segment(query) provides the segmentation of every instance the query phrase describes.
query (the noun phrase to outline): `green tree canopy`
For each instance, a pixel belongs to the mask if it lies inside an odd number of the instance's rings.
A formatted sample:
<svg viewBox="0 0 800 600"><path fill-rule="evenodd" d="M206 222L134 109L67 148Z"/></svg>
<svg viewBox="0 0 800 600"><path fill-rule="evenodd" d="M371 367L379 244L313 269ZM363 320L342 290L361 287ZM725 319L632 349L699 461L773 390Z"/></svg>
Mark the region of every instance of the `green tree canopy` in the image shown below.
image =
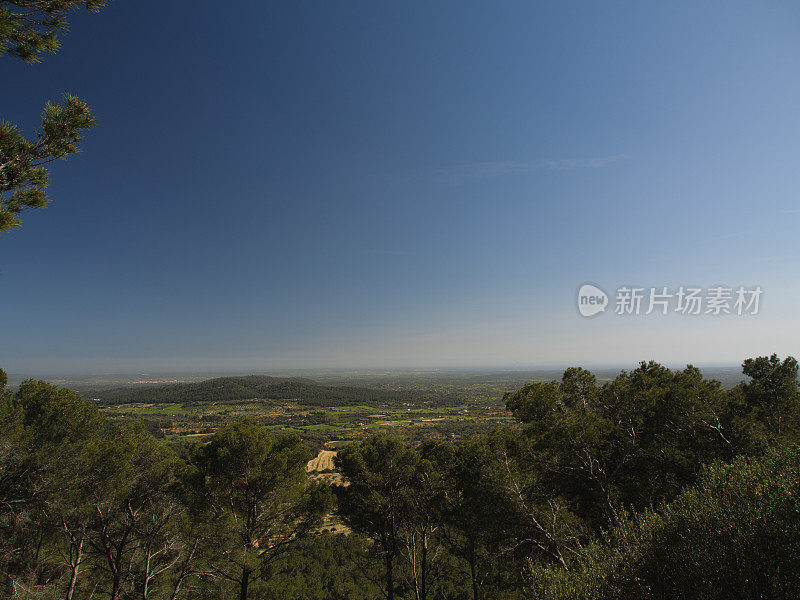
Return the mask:
<svg viewBox="0 0 800 600"><path fill-rule="evenodd" d="M681 371L672 371L654 362L642 363L634 371L622 373L612 381L599 388L592 373L579 368L566 369L561 382L533 383L506 397L508 408L526 425L525 433L533 445L533 459L548 479L554 492L570 500L578 514L598 528L615 521L618 507L644 508L663 499L673 498L683 486L694 481L702 464L730 452L719 426L718 414L726 399L718 381L704 379L698 369L690 366Z"/></svg>
<svg viewBox="0 0 800 600"><path fill-rule="evenodd" d="M730 399L724 419L734 442L741 453L753 453L762 452L771 445L783 441L798 439L800 432L800 389L798 389L798 363L792 356L782 360L775 354L768 357L764 356L747 359L742 366L742 370L751 380L743 382L730 392Z"/></svg>
<svg viewBox="0 0 800 600"><path fill-rule="evenodd" d="M48 184L47 164L80 151L79 145L85 133L94 123L92 112L85 102L74 96L65 94L60 104L47 103L42 113L40 129L30 138L24 137L18 126L0 118L0 233L20 225L19 214L28 209L44 207L49 201L46 191ZM67 15L70 11L83 8L95 12L107 4L104 0L0 0L0 56L7 54L29 62L38 62L44 52L55 53L60 45L59 36L68 29Z"/></svg>
<svg viewBox="0 0 800 600"><path fill-rule="evenodd" d="M49 201L46 191L48 184L48 171L44 165L80 151L78 144L82 141L84 133L94 124L94 118L87 103L67 93L60 104L47 103L42 114L40 130L32 140L25 139L17 127L6 121L0 122L0 232L20 225L19 214L26 209L44 207Z"/></svg>
<svg viewBox="0 0 800 600"><path fill-rule="evenodd" d="M0 54L7 53L28 62L38 62L44 52L55 53L60 46L59 36L68 30L67 14L71 11L81 9L97 12L108 3L104 0L0 0Z"/></svg>
<svg viewBox="0 0 800 600"><path fill-rule="evenodd" d="M372 538L381 552L384 564L384 580L382 591L388 600L393 600L397 592L397 563L402 547L402 537L407 500L406 495L414 481L419 458L418 453L404 445L396 436L380 433L373 435L359 443L347 446L336 456L335 463L341 470L349 485L337 487L338 506L340 515L351 528Z"/></svg>
<svg viewBox="0 0 800 600"><path fill-rule="evenodd" d="M257 580L269 580L273 573L271 569L287 550L318 526L324 514L330 509L332 497L328 488L308 481L305 467L312 456L296 435L275 436L263 425L252 419L242 419L219 430L195 458L201 495L211 520L216 524L216 543L213 549L215 555L210 561L211 568L219 576L238 585L240 600L246 600L252 583Z"/></svg>
<svg viewBox="0 0 800 600"><path fill-rule="evenodd" d="M759 458L740 457L731 464L716 463L705 471L697 483L683 492L671 503L637 514L625 514L618 525L591 549L585 562L571 571L550 569L535 574L535 583L526 596L554 600L682 600L689 598L704 600L740 600L761 599L788 600L800 597L800 538L797 534L800 523L800 449L791 446L774 450Z"/></svg>

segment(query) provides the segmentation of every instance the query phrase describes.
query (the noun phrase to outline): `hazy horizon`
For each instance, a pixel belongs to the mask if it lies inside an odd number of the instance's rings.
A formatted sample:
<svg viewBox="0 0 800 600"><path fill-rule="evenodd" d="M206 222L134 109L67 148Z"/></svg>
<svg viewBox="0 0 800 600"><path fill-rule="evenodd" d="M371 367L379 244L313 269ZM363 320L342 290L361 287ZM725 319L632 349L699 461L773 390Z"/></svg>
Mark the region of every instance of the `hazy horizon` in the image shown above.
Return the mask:
<svg viewBox="0 0 800 600"><path fill-rule="evenodd" d="M636 363L595 364L505 365L418 367L380 367L277 369L219 369L127 371L121 370L116 371L34 372L8 372L10 383L15 384L24 379L51 379L55 381L81 381L123 378L134 383L146 383L142 381L132 382L134 378L152 378L152 383L168 383L171 378L176 381L208 379L219 377L235 377L253 375L262 375L280 377L339 378L349 381L362 377L386 378L425 375L457 376L462 375L536 374L553 373L558 374L570 367L580 366L596 373L618 373L624 370L629 371L640 365ZM661 363L672 369L681 369L690 364L702 370L740 372L741 363Z"/></svg>

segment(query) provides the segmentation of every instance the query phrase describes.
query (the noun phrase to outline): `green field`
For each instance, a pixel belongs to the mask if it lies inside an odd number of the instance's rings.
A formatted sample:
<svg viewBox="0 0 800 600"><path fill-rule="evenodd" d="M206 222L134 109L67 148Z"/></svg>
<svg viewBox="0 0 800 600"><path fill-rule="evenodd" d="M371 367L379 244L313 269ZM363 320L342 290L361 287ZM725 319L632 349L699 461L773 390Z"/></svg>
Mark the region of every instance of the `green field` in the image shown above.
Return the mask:
<svg viewBox="0 0 800 600"><path fill-rule="evenodd" d="M298 398L251 398L231 400L190 396L183 402L170 401L158 393L161 385L136 385L132 382L111 381L118 396L127 388L135 392L135 397L144 401L118 404L102 402L103 387L94 379L84 395L102 398L98 403L105 414L114 419L130 418L141 419L154 434L172 439L211 434L227 422L243 417L252 417L277 431L297 433L313 446L344 444L378 430L389 431L411 439L471 437L489 431L496 426L513 422L504 405L503 394L530 382L560 379L561 370L479 372L480 371L425 371L329 371L282 373L282 377L301 377L315 389L332 392L329 403L324 395L310 404ZM351 405L342 405L337 386L347 386L383 397L392 398L392 402L355 403ZM729 387L734 379L728 369L716 369L708 374L723 380L723 387ZM596 372L601 382L611 378L613 370ZM182 380L199 384L196 377ZM159 403L147 402L151 398Z"/></svg>
<svg viewBox="0 0 800 600"><path fill-rule="evenodd" d="M99 400L101 410L112 419L136 418L142 421L154 434L172 439L210 435L227 422L243 417L252 417L277 431L297 433L313 446L328 445L334 448L378 430L390 431L411 439L469 437L486 432L500 424L513 422L503 403L503 392L516 388L525 380L517 374L486 375L482 377L461 373L442 374L420 373L386 374L352 374L348 377L326 374L321 378L327 386L356 386L395 398L391 403L363 403L341 406L333 396L329 405L317 400L312 406L297 398L256 398L220 401L190 400L186 402L159 402L158 386L139 388L135 395L137 399L148 400L147 390L153 390L152 402L147 401L105 405Z"/></svg>

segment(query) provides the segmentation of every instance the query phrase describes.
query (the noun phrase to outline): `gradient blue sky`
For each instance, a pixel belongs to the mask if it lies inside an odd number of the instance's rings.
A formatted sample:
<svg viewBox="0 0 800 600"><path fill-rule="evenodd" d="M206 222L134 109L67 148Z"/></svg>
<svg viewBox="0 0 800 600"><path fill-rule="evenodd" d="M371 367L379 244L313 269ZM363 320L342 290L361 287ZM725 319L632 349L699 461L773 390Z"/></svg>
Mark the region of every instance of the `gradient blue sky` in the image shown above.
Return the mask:
<svg viewBox="0 0 800 600"><path fill-rule="evenodd" d="M0 116L32 132L43 103L69 90L90 102L98 118L81 155L53 167L50 207L24 214L22 228L0 238L0 366L26 373L391 366L492 366L631 363L644 358L671 363L725 363L768 352L798 355L800 336L800 200L800 9L796 2L248 2L117 0L99 15L77 15L60 53L35 66L0 58ZM576 289L588 280L612 291L619 285L762 285L762 314L749 317L579 317L574 306Z"/></svg>

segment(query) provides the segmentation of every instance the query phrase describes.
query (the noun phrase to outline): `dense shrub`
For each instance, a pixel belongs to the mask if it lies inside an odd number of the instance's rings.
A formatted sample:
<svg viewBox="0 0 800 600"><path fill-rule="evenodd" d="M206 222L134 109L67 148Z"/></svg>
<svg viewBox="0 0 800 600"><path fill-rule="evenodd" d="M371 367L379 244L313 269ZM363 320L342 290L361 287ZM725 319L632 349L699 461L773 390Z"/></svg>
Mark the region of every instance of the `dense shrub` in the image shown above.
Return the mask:
<svg viewBox="0 0 800 600"><path fill-rule="evenodd" d="M765 598L780 600L800 597L800 448L792 447L781 451L774 451L759 459L741 458L728 465L719 463L707 469L698 483L659 511L648 511L638 516L626 515L605 539L606 545L594 547L583 564L572 572L545 570L536 576L531 597L555 599L683 600L687 598L707 600L725 600Z"/></svg>

